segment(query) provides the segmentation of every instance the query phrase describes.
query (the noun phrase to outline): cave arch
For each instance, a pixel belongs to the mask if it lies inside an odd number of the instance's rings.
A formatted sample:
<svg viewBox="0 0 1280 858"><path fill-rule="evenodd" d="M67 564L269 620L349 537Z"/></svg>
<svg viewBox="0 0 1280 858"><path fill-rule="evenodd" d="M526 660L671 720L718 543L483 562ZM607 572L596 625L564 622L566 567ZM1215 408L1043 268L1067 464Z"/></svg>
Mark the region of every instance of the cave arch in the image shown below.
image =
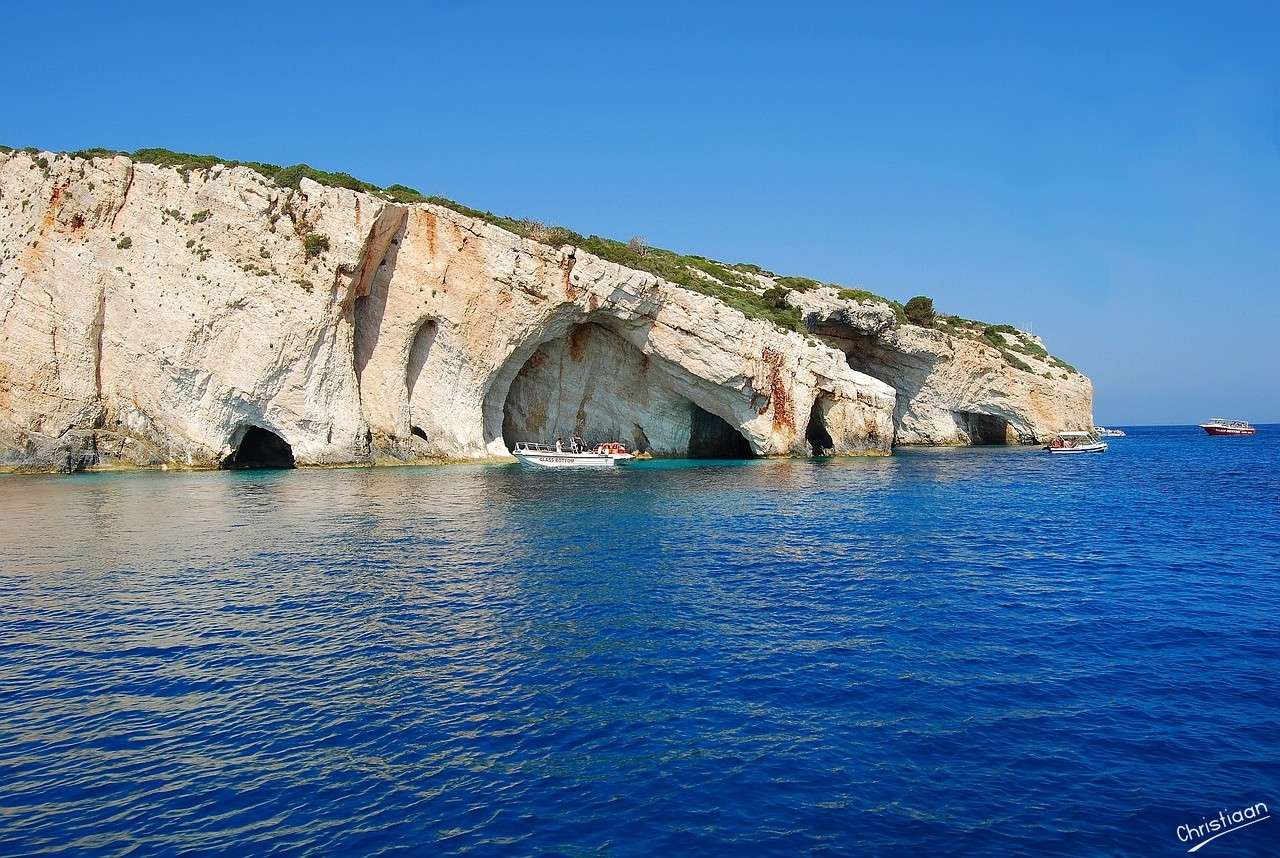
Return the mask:
<svg viewBox="0 0 1280 858"><path fill-rule="evenodd" d="M408 217L402 217L395 231L387 241L383 255L369 282L366 292L356 296L351 306L353 365L358 384L362 381L364 372L376 349L383 331L383 323L387 312L391 274L395 270L400 247L407 231Z"/></svg>
<svg viewBox="0 0 1280 858"><path fill-rule="evenodd" d="M754 457L750 445L746 438L726 421L690 402L690 428L687 455L692 458L731 459L745 459Z"/></svg>
<svg viewBox="0 0 1280 858"><path fill-rule="evenodd" d="M507 449L521 441L547 442L558 437L581 436L590 444L618 439L639 451L672 456L748 458L754 454L749 440L736 426L705 406L712 405L697 394L700 381L679 367L643 351L633 342L635 331L620 332L605 318L595 318L562 328L560 335L535 345L513 370L501 401L501 442Z"/></svg>
<svg viewBox="0 0 1280 858"><path fill-rule="evenodd" d="M806 428L805 436L811 455L821 457L829 456L836 445L826 426L824 417L821 397L815 397Z"/></svg>
<svg viewBox="0 0 1280 858"><path fill-rule="evenodd" d="M959 432L967 439L969 444L974 446L995 445L1010 444L1010 423L1002 416L978 412L956 411L953 416Z"/></svg>
<svg viewBox="0 0 1280 858"><path fill-rule="evenodd" d="M220 468L230 470L261 469L285 469L297 467L291 446L279 435L267 429L254 425L247 428L233 453L221 462Z"/></svg>
<svg viewBox="0 0 1280 858"><path fill-rule="evenodd" d="M414 394L416 386L421 378L432 348L436 340L439 328L438 322L431 317L419 322L412 338L406 358L405 375L406 400L411 431L421 422L414 406ZM424 439L426 439L425 433L418 429Z"/></svg>

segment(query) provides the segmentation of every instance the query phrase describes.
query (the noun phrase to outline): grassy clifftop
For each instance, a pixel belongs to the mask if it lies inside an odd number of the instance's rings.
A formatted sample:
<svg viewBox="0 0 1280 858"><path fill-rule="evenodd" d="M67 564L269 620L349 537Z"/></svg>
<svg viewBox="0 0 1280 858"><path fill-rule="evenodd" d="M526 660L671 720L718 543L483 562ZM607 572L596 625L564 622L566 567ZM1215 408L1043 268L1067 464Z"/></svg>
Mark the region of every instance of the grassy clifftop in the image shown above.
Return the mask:
<svg viewBox="0 0 1280 858"><path fill-rule="evenodd" d="M716 298L751 318L766 320L784 329L808 334L798 310L787 302L786 295L793 291L833 286L845 300L880 303L891 309L899 325L909 323L903 304L862 289L851 289L805 277L780 275L748 262L732 264L646 245L639 238L625 242L596 235L584 236L566 228L474 209L445 197L424 194L413 188L397 183L383 188L342 172L328 172L303 163L288 166L147 148L129 152L95 148L66 153L81 158L124 156L138 162L174 168L185 180L193 170L206 170L218 165L249 167L280 187L298 189L303 176L323 185L363 192L397 203L433 203L488 222L526 238L554 246L571 245L629 268L646 271L690 290ZM1011 366L1031 370L1017 355L1018 351L1040 357L1045 349L1009 325L994 326L955 316L933 315L931 301L927 319L913 314L909 322L938 329L950 335L986 341L999 350ZM1070 366L1054 358L1047 358L1061 368L1074 372ZM39 158L39 150L29 148L21 150ZM11 147L0 146L0 155L14 151Z"/></svg>

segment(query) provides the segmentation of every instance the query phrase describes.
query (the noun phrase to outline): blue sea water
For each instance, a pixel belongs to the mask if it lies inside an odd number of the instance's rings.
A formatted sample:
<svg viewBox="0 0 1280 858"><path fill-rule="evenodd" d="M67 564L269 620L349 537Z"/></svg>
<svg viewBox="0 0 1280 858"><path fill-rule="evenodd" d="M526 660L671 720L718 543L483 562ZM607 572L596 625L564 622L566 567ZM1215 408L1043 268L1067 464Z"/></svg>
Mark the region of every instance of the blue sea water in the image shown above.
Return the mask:
<svg viewBox="0 0 1280 858"><path fill-rule="evenodd" d="M1008 448L903 451L887 459L646 463L615 473L531 473L503 466L0 478L0 854L160 855L165 854L695 854L1024 855L1185 854L1175 828L1260 802L1280 806L1280 426L1241 440L1170 427L1133 430L1102 455L1068 457ZM1220 837L1199 854L1274 854L1280 846L1280 818Z"/></svg>

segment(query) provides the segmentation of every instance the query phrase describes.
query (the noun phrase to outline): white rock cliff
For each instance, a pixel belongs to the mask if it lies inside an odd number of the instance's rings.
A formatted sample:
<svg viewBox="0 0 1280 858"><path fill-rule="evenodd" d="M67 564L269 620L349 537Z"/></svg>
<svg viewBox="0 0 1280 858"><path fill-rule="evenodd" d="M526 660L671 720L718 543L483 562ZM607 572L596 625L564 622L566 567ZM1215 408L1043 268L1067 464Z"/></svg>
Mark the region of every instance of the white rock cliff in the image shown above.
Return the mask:
<svg viewBox="0 0 1280 858"><path fill-rule="evenodd" d="M513 442L576 433L672 455L884 454L897 443L966 443L1090 425L1091 391L1087 378L1045 364L1027 372L1008 365L997 349L930 329L896 324L890 311L841 300L833 289L791 293L815 335L783 330L703 295L568 246L550 247L436 204L404 204L303 179L298 190L283 189L247 167L178 170L114 156L93 158L14 152L0 155L0 466L38 470L141 466L209 467L285 457L304 465L506 457Z"/></svg>

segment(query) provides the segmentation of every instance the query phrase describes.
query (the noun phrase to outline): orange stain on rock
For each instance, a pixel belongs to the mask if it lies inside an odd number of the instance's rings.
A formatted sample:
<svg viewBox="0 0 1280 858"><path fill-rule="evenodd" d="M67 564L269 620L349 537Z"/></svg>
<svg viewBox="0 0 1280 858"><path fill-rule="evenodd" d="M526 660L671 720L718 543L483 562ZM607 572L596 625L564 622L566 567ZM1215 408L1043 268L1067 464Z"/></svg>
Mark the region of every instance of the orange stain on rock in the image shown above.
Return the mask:
<svg viewBox="0 0 1280 858"><path fill-rule="evenodd" d="M773 426L775 430L795 431L795 422L790 394L785 381L783 370L783 355L774 350L766 347L760 359L766 368L769 399L757 412L763 415L769 408L773 409Z"/></svg>
<svg viewBox="0 0 1280 858"><path fill-rule="evenodd" d="M433 211L422 209L424 210L414 210L414 222L419 228L415 231L422 234L427 244L428 256L434 258L437 252L437 217Z"/></svg>
<svg viewBox="0 0 1280 858"><path fill-rule="evenodd" d="M42 217L34 242L25 249L20 259L20 265L26 273L31 274L39 265L43 259L45 238L56 226L58 216L62 207L64 190L69 186L65 185L55 185L52 190L48 206Z"/></svg>

